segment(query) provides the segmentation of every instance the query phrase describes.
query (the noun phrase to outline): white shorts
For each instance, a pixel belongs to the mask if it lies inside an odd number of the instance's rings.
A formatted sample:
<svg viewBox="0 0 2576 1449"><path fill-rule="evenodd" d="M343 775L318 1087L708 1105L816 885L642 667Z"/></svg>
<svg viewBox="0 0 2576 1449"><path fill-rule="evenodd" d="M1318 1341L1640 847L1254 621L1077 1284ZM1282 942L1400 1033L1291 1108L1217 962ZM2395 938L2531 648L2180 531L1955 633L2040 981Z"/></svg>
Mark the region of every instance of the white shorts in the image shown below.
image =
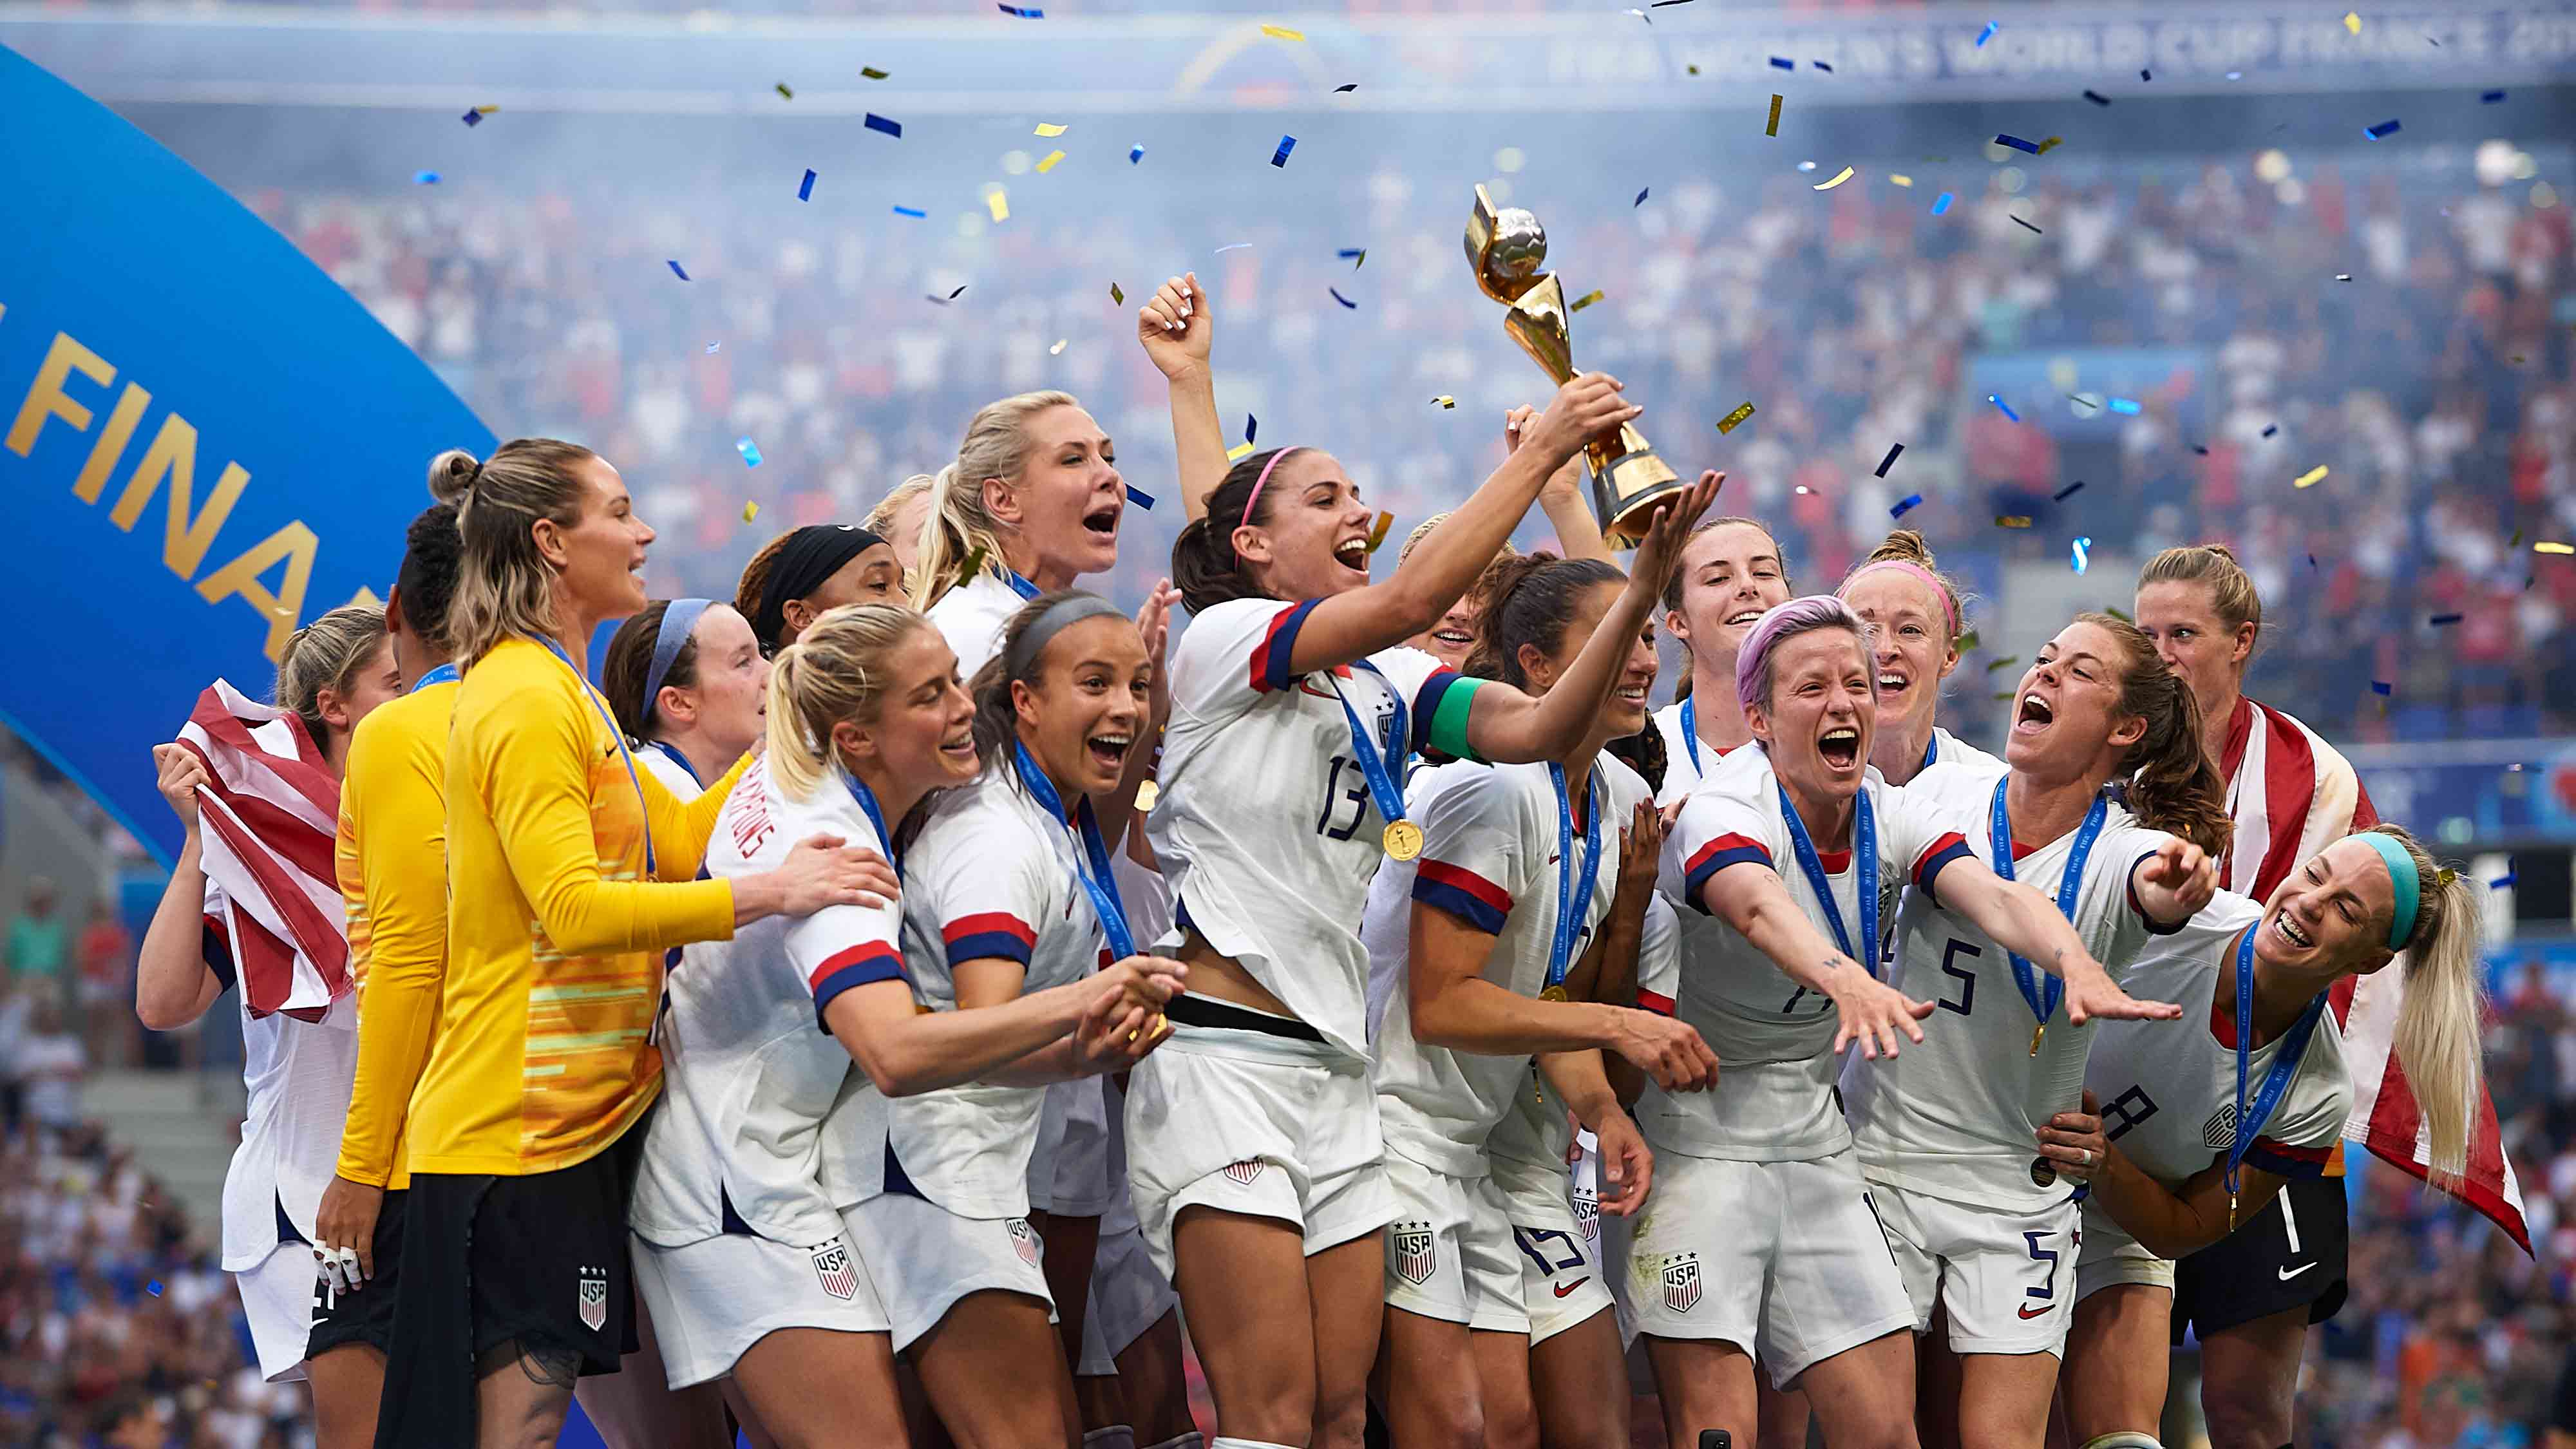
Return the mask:
<svg viewBox="0 0 2576 1449"><path fill-rule="evenodd" d="M1612 1290L1601 1249L1597 1208L1587 1217L1579 1210L1593 1205L1589 1196L1578 1196L1567 1173L1520 1161L1492 1161L1490 1181L1501 1197L1519 1262L1520 1292L1533 1347L1613 1306Z"/></svg>
<svg viewBox="0 0 2576 1449"><path fill-rule="evenodd" d="M1114 1232L1105 1229L1097 1248L1090 1285L1079 1376L1106 1377L1117 1375L1115 1359L1176 1306L1178 1298L1169 1281L1155 1268L1140 1229L1131 1224Z"/></svg>
<svg viewBox="0 0 2576 1449"><path fill-rule="evenodd" d="M2117 1239L2113 1235L2097 1233L2090 1236L2078 1264L2075 1280L2075 1302L2080 1302L2102 1288L2119 1284L2136 1284L2172 1290L2175 1284L2175 1262L2157 1257L2133 1240Z"/></svg>
<svg viewBox="0 0 2576 1449"><path fill-rule="evenodd" d="M920 1197L890 1190L842 1211L843 1224L883 1298L892 1329L892 1348L900 1353L935 1326L956 1303L973 1292L989 1290L1012 1292L1035 1298L1055 1317L1053 1303L1042 1269L1043 1241L1025 1217L980 1219L959 1216Z"/></svg>
<svg viewBox="0 0 2576 1449"><path fill-rule="evenodd" d="M1286 1221L1300 1227L1308 1256L1377 1231L1395 1218L1395 1198L1387 1181L1376 1097L1366 1063L1342 1056L1331 1047L1248 1030L1175 1025L1173 1035L1130 1072L1126 1140L1134 1207L1157 1269L1171 1275L1173 1224L1184 1209L1195 1206Z"/></svg>
<svg viewBox="0 0 2576 1449"><path fill-rule="evenodd" d="M2080 1208L2072 1199L2028 1213L1960 1203L1886 1183L1871 1183L1870 1192L1912 1305L1916 1332L1928 1330L1936 1304L1947 1309L1949 1347L1958 1354L2048 1354L2062 1358L2076 1293L2074 1263L2081 1247Z"/></svg>
<svg viewBox="0 0 2576 1449"><path fill-rule="evenodd" d="M1385 1300L1389 1307L1482 1331L1525 1333L1529 1329L1512 1229L1500 1189L1491 1178L1452 1178L1391 1149L1385 1158L1387 1176L1396 1200L1396 1218L1385 1234Z"/></svg>
<svg viewBox="0 0 2576 1449"><path fill-rule="evenodd" d="M306 1379L305 1362L315 1296L324 1290L313 1248L303 1242L282 1242L252 1268L234 1273L262 1375L268 1382L288 1382Z"/></svg>
<svg viewBox="0 0 2576 1449"><path fill-rule="evenodd" d="M891 1327L874 1278L844 1233L811 1247L797 1247L746 1233L726 1233L677 1247L666 1247L629 1235L635 1286L649 1312L671 1388L681 1388L729 1375L745 1352L774 1330L808 1328L851 1333L884 1333Z"/></svg>
<svg viewBox="0 0 2576 1449"><path fill-rule="evenodd" d="M1107 1143L1107 1123L1101 1079L1095 1075L1050 1084L1045 1091L1029 1176L1030 1209L1071 1217L1097 1217L1107 1212L1112 1202Z"/></svg>
<svg viewBox="0 0 2576 1449"><path fill-rule="evenodd" d="M1761 1163L1658 1152L1649 1198L1634 1231L1627 1267L1629 1294L1643 1333L1666 1338L1729 1341L1758 1358L1776 1387L1786 1388L1814 1363L1913 1325L1913 1311L1850 1148L1823 1159Z"/></svg>

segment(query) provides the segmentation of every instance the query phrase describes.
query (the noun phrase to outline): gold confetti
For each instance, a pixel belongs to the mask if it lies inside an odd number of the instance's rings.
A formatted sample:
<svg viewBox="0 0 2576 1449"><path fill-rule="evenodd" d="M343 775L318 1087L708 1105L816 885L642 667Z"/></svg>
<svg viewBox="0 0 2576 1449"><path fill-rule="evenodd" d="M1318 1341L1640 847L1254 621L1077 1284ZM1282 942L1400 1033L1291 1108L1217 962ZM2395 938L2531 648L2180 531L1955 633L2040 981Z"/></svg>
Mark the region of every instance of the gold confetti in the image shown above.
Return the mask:
<svg viewBox="0 0 2576 1449"><path fill-rule="evenodd" d="M501 107L496 104L480 104L473 108L476 113L487 116L496 113Z"/></svg>
<svg viewBox="0 0 2576 1449"><path fill-rule="evenodd" d="M2062 143L2062 137L2056 136L2051 136L2044 139L2039 145L2036 154L2044 155L2050 150Z"/></svg>
<svg viewBox="0 0 2576 1449"><path fill-rule="evenodd" d="M774 89L782 98L793 101L793 91L784 81L774 84Z"/></svg>
<svg viewBox="0 0 2576 1449"><path fill-rule="evenodd" d="M1968 630L1953 641L1953 647L1963 654L1974 651L1980 644L1980 636L1977 630Z"/></svg>
<svg viewBox="0 0 2576 1449"><path fill-rule="evenodd" d="M1066 124L1040 123L1035 126L1034 135L1043 138L1052 138L1065 134L1069 128Z"/></svg>
<svg viewBox="0 0 2576 1449"><path fill-rule="evenodd" d="M1770 98L1769 117L1765 132L1766 136L1776 137L1784 99L1782 95L1775 93Z"/></svg>
<svg viewBox="0 0 2576 1449"><path fill-rule="evenodd" d="M1289 41L1303 42L1306 38L1302 32L1288 27L1265 23L1260 27L1262 34L1269 37Z"/></svg>
<svg viewBox="0 0 2576 1449"><path fill-rule="evenodd" d="M1068 339L1060 339L1049 348L1050 355L1058 355L1062 353L1067 345Z"/></svg>
<svg viewBox="0 0 2576 1449"><path fill-rule="evenodd" d="M1814 185L1812 189L1822 191L1833 189L1851 178L1854 173L1851 166L1846 165L1841 171L1828 181Z"/></svg>
<svg viewBox="0 0 2576 1449"><path fill-rule="evenodd" d="M1738 405L1734 410L1718 422L1717 426L1722 435L1730 433L1754 414L1756 410L1755 405L1748 401Z"/></svg>
<svg viewBox="0 0 2576 1449"><path fill-rule="evenodd" d="M2029 516L2011 515L1997 515L1994 521L1997 526L2010 529L2028 529L2032 524L2032 520Z"/></svg>
<svg viewBox="0 0 2576 1449"><path fill-rule="evenodd" d="M1434 404L1445 409L1455 409L1454 397L1447 395L1437 395L1430 401Z"/></svg>
<svg viewBox="0 0 2576 1449"><path fill-rule="evenodd" d="M1010 214L1005 191L997 186L984 196L992 219L996 223L1005 222Z"/></svg>
<svg viewBox="0 0 2576 1449"><path fill-rule="evenodd" d="M1391 512L1379 511L1365 546L1366 552L1372 554L1381 546L1387 536L1395 517Z"/></svg>
<svg viewBox="0 0 2576 1449"><path fill-rule="evenodd" d="M1046 174L1063 159L1066 153L1060 149L1051 151L1048 155L1037 162L1034 169L1039 174Z"/></svg>
<svg viewBox="0 0 2576 1449"><path fill-rule="evenodd" d="M2343 20L2345 27L2349 33L2357 36L2361 32L2362 22L2357 13L2348 11Z"/></svg>
<svg viewBox="0 0 2576 1449"><path fill-rule="evenodd" d="M2133 618L2115 606L2105 604L2102 610L2125 623L2134 623Z"/></svg>
<svg viewBox="0 0 2576 1449"><path fill-rule="evenodd" d="M1605 294L1601 289L1595 289L1573 303L1569 308L1569 312L1577 312L1601 300Z"/></svg>
<svg viewBox="0 0 2576 1449"><path fill-rule="evenodd" d="M1986 666L1987 672L1992 673L2002 669L2007 668L2018 662L2018 656L2007 656L1990 661Z"/></svg>
<svg viewBox="0 0 2576 1449"><path fill-rule="evenodd" d="M1910 189L1913 185L1913 180L1909 175L1897 174L1891 174L1889 180L1893 185Z"/></svg>
<svg viewBox="0 0 2576 1449"><path fill-rule="evenodd" d="M2560 555L2576 554L2576 546L2566 542L2544 540L2533 543L2533 551L2537 553Z"/></svg>
<svg viewBox="0 0 2576 1449"><path fill-rule="evenodd" d="M742 511L742 521L747 524L754 521L759 511L759 504L755 501L747 501L744 505Z"/></svg>
<svg viewBox="0 0 2576 1449"><path fill-rule="evenodd" d="M1123 304L1124 294L1119 285L1113 282L1110 287L1110 294L1113 300L1113 304Z"/></svg>
<svg viewBox="0 0 2576 1449"><path fill-rule="evenodd" d="M889 78L890 72L872 67L862 67L862 75L868 79L881 80Z"/></svg>
<svg viewBox="0 0 2576 1449"><path fill-rule="evenodd" d="M1699 67L1695 64L1689 64L1686 69L1690 75L1696 76L1701 73Z"/></svg>
<svg viewBox="0 0 2576 1449"><path fill-rule="evenodd" d="M2328 466L2320 464L2294 480L2294 488L2303 489L2312 486L2326 477L2329 472Z"/></svg>
<svg viewBox="0 0 2576 1449"><path fill-rule="evenodd" d="M986 555L984 547L979 544L965 559L959 567L955 576L957 583L962 586L973 579L980 570Z"/></svg>
<svg viewBox="0 0 2576 1449"><path fill-rule="evenodd" d="M1230 448L1227 455L1230 462L1237 462L1246 457L1250 456L1255 449L1255 445L1248 441Z"/></svg>
<svg viewBox="0 0 2576 1449"><path fill-rule="evenodd" d="M2508 548L2519 547L2523 536L2523 530L2517 526L2508 540Z"/></svg>

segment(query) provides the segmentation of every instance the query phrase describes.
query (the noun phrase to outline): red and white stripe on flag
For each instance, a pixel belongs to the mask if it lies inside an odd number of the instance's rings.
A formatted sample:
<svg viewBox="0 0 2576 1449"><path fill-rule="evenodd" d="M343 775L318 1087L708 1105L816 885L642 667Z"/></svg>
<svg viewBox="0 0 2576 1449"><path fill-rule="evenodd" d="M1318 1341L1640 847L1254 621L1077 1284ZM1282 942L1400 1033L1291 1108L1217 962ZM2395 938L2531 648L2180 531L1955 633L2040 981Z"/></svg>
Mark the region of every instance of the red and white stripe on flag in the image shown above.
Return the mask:
<svg viewBox="0 0 2576 1449"><path fill-rule="evenodd" d="M2227 888L2264 902L2292 871L2334 840L2380 821L2351 764L2299 720L2240 698L2221 761L2236 845L2220 868ZM2329 995L2341 1027L2355 1099L2343 1136L2416 1179L2430 1182L2430 1149L2419 1103L2393 1051L2394 1030L2406 992L2401 962L2370 976L2346 978ZM2494 1106L2481 1078L2464 1177L2443 1189L2488 1217L2528 1254L2531 1250L2518 1181L2503 1148Z"/></svg>
<svg viewBox="0 0 2576 1449"><path fill-rule="evenodd" d="M245 1004L255 1016L281 1011L316 1021L352 986L343 902L333 859L340 785L293 712L255 702L220 678L202 693L178 742L198 756L212 783L198 791L203 867L227 899L223 932L231 947ZM285 737L294 753L279 753L254 737L254 730Z"/></svg>

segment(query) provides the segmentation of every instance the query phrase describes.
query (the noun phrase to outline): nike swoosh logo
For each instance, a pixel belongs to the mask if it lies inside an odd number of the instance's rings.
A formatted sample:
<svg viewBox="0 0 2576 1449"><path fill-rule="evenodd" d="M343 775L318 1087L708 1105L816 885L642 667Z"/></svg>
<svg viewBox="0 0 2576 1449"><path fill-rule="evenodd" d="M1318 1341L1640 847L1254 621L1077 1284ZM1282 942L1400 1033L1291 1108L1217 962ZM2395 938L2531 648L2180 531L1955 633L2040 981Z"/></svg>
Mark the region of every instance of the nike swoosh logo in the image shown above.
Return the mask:
<svg viewBox="0 0 2576 1449"><path fill-rule="evenodd" d="M2045 1315L2053 1309L2054 1304L2041 1305L2035 1313L2029 1305L2023 1305L2017 1310L2019 1318L2027 1320Z"/></svg>
<svg viewBox="0 0 2576 1449"><path fill-rule="evenodd" d="M1561 1301L1589 1281L1589 1274L1569 1284L1553 1287L1554 1296Z"/></svg>
<svg viewBox="0 0 2576 1449"><path fill-rule="evenodd" d="M2287 1282L2317 1267L2319 1263L2312 1261L2296 1269L2280 1269L2276 1270L2279 1281Z"/></svg>

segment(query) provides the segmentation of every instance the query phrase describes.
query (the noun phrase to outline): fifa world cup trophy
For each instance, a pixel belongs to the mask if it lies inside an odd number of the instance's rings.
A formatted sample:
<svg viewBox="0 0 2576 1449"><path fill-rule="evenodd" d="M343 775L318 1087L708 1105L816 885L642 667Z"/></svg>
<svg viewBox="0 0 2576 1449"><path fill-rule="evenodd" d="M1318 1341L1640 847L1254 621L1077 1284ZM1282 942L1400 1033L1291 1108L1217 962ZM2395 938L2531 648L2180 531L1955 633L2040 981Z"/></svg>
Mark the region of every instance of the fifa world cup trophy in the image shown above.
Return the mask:
<svg viewBox="0 0 2576 1449"><path fill-rule="evenodd" d="M1570 314L1563 287L1556 274L1541 271L1547 248L1546 233L1532 213L1523 208L1495 208L1483 187L1476 187L1474 210L1465 232L1465 248L1480 289L1507 308L1504 330L1559 386L1577 375L1571 356ZM1595 511L1606 539L1616 548L1633 548L1641 539L1655 507L1685 486L1634 425L1622 425L1614 438L1597 438L1586 444Z"/></svg>

